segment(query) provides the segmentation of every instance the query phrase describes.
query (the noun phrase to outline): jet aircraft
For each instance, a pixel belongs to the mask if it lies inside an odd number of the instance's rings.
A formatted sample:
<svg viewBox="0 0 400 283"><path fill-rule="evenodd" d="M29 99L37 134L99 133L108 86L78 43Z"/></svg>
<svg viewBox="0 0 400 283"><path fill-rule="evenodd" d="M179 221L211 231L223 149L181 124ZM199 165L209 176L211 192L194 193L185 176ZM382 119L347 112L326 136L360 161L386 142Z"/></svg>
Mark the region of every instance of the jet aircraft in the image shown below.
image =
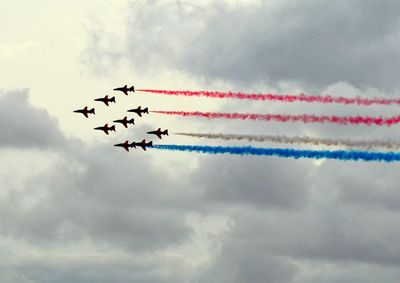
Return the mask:
<svg viewBox="0 0 400 283"><path fill-rule="evenodd" d="M133 142L132 145L135 149L137 145L138 146L141 147L145 152L146 150L146 146L149 147L153 147L153 145L152 141L148 142L147 144L145 139L140 142Z"/></svg>
<svg viewBox="0 0 400 283"><path fill-rule="evenodd" d="M119 147L123 147L125 150L129 152L129 148L134 147L135 147L135 142L133 142L129 144L128 140L127 139L124 143L116 144L113 146Z"/></svg>
<svg viewBox="0 0 400 283"><path fill-rule="evenodd" d="M100 130L104 131L107 135L109 135L109 131L114 131L115 133L115 125L113 125L110 127L109 128L108 124L103 125L105 126L93 128L96 130Z"/></svg>
<svg viewBox="0 0 400 283"><path fill-rule="evenodd" d="M122 119L113 121L113 122L118 123L119 123L123 124L126 129L128 126L128 124L132 124L135 125L134 120L133 118L129 120L127 120L127 116L126 116Z"/></svg>
<svg viewBox="0 0 400 283"><path fill-rule="evenodd" d="M113 97L109 98L107 94L104 98L98 98L93 101L99 101L104 103L108 106L109 106L109 102L111 102L116 103L115 98L116 97Z"/></svg>
<svg viewBox="0 0 400 283"><path fill-rule="evenodd" d="M142 110L140 105L139 107L135 109L131 109L126 112L133 112L137 114L138 115L140 116L138 117L142 117L142 113L144 113L149 114L148 109L148 107L147 107L143 109Z"/></svg>
<svg viewBox="0 0 400 283"><path fill-rule="evenodd" d="M146 132L149 134L153 134L155 135L160 139L162 139L162 135L167 135L168 137L168 129L167 129L163 131L161 131L161 128L156 129L158 130Z"/></svg>
<svg viewBox="0 0 400 283"><path fill-rule="evenodd" d="M95 108L93 108L90 110L89 111L87 106L83 109L72 111L76 113L81 113L87 118L88 118L88 114L94 114L95 116Z"/></svg>
<svg viewBox="0 0 400 283"><path fill-rule="evenodd" d="M121 91L126 95L128 95L128 92L135 92L134 86L128 87L126 84L124 87L114 88L113 90L117 91Z"/></svg>

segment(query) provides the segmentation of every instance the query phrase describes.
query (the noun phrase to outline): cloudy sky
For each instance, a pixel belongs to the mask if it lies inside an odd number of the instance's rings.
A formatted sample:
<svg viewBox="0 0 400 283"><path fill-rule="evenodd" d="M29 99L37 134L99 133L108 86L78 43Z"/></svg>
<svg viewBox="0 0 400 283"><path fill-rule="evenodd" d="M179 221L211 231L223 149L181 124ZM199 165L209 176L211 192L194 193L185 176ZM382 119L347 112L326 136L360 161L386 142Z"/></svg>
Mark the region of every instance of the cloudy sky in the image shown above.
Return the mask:
<svg viewBox="0 0 400 283"><path fill-rule="evenodd" d="M340 96L395 97L400 96L400 1L394 1L240 0L222 1L134 0L26 1L2 0L0 12L0 130L0 281L13 283L168 282L241 283L245 282L298 283L374 282L397 283L400 276L400 177L398 164L305 160L166 152L156 150L125 152L111 146L119 141L143 139L146 131L160 127L174 132L191 131L278 135L307 135L324 138L400 139L397 127L384 127L286 124L240 121L223 121L150 115L137 120L137 125L108 136L91 129L124 116L126 110L140 105L159 110L190 110L236 112L396 115L396 106L351 106L215 100L204 98L170 97L139 93L129 96L113 93L112 88L126 84L142 88L229 90L255 92L328 94ZM200 140L171 135L164 143L222 145L238 145L243 143ZM71 111L86 106L96 106L96 116L88 119ZM108 108L92 100L107 95L116 95L118 103ZM287 146L265 143L258 146Z"/></svg>

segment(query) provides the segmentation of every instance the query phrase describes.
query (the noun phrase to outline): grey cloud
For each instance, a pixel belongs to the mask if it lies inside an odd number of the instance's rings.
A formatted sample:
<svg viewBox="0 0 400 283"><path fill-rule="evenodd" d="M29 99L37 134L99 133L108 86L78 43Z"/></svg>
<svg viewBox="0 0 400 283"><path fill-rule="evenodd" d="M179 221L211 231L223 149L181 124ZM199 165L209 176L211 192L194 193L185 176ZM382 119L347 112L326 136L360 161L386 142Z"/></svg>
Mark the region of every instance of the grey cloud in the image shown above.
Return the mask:
<svg viewBox="0 0 400 283"><path fill-rule="evenodd" d="M19 272L15 270L9 269L4 269L0 268L0 280L4 282L15 283L36 283L36 281L30 279Z"/></svg>
<svg viewBox="0 0 400 283"><path fill-rule="evenodd" d="M218 257L212 268L203 272L200 277L200 282L238 283L245 282L263 283L261 282L281 283L290 282L296 272L296 267L287 257L281 257L271 256L258 249L256 246L249 245L244 249L235 247L236 242L229 242L225 244L220 257Z"/></svg>
<svg viewBox="0 0 400 283"><path fill-rule="evenodd" d="M1 131L0 140L0 147L31 148L56 148L64 145L65 140L58 127L57 121L52 117L45 110L33 107L28 101L28 90L18 90L20 91L0 92L0 111L1 115L0 124Z"/></svg>
<svg viewBox="0 0 400 283"><path fill-rule="evenodd" d="M361 282L370 283L381 282L395 283L400 275L400 273L397 266L390 267L386 267L368 264L361 264L352 262L338 263L332 263L317 261L302 261L300 264L304 267L303 271L296 276L292 282L295 283L335 283L339 282L344 283L356 283Z"/></svg>
<svg viewBox="0 0 400 283"><path fill-rule="evenodd" d="M399 211L400 207L400 193L398 189L398 185L400 180L398 173L398 166L391 164L385 164L380 163L376 164L371 164L367 166L362 164L349 168L338 165L325 165L321 167L320 173L326 181L332 183L336 190L338 190L339 196L341 202L373 209L378 209L380 208Z"/></svg>
<svg viewBox="0 0 400 283"><path fill-rule="evenodd" d="M337 282L357 282L367 276L361 276L366 273L372 277L366 282L375 282L371 278L379 281L384 278L389 282L397 282L400 259L398 255L400 247L396 240L400 232L397 223L400 217L393 213L359 210L331 203L328 207L314 207L306 210L293 212L284 211L258 210L241 209L235 213L235 224L223 243L220 253L216 256L215 261L201 274L200 278L212 278L208 282ZM364 273L354 273L359 271Z"/></svg>
<svg viewBox="0 0 400 283"><path fill-rule="evenodd" d="M0 211L4 218L0 226L1 232L41 245L56 244L60 241L78 241L87 237L92 239L135 250L152 250L162 248L172 244L177 244L187 239L190 234L190 229L185 223L184 215L178 205L181 200L178 194L178 188L174 182L153 169L149 159L141 160L132 155L128 155L109 146L76 151L76 158L69 158L64 162L59 162L53 169L31 179L25 186L25 190L19 193L13 193L4 201ZM41 196L27 208L23 209L24 203Z"/></svg>
<svg viewBox="0 0 400 283"><path fill-rule="evenodd" d="M297 259L312 259L320 261L372 263L377 265L398 266L400 262L399 252L400 246L395 239L400 235L400 230L397 224L399 217L396 213L349 207L332 202L326 204L322 207L314 207L303 211L291 212L282 212L278 211L249 213L237 217L236 229L233 234L234 241L244 249L248 245L255 245L265 252Z"/></svg>
<svg viewBox="0 0 400 283"><path fill-rule="evenodd" d="M121 52L121 56L130 60L133 66L148 71L158 66L164 66L190 73L196 77L210 80L219 79L247 85L258 82L269 83L280 81L294 81L314 87L322 87L340 81L347 81L357 86L372 86L390 91L400 86L396 75L399 71L400 62L398 37L399 33L400 4L396 1L387 1L380 3L373 1L335 1L328 4L313 0L305 1L281 1L273 6L263 2L253 5L234 5L214 1L207 6L197 6L178 1L136 1L131 3L126 29L126 39L120 41L117 49ZM105 47L86 62L90 65L109 56L110 49ZM88 50L93 49L93 44L89 44Z"/></svg>
<svg viewBox="0 0 400 283"><path fill-rule="evenodd" d="M132 261L129 257L123 256L109 260L102 260L97 257L91 256L85 259L85 256L75 257L75 262L72 262L66 257L61 256L57 258L50 258L45 261L39 259L32 262L22 262L18 267L0 268L0 279L4 279L4 282L21 283L50 283L61 282L65 283L114 282L118 282L122 283L129 282L148 283L152 282L156 283L185 282L185 277L186 273L181 267L176 259L157 259L147 263L146 260L136 261ZM180 270L180 274L164 272L166 268ZM103 254L97 254L101 258Z"/></svg>
<svg viewBox="0 0 400 283"><path fill-rule="evenodd" d="M220 8L214 15L207 18L206 27L199 34L194 44L189 45L182 57L183 67L195 74L211 78L216 77L242 83L262 81L271 82L285 80L302 82L312 86L323 86L339 81L347 81L358 86L370 85L385 89L399 87L394 75L398 70L400 57L398 52L399 43L396 39L399 34L399 23L400 6L396 0L379 5L374 1L336 1L328 4L317 1L285 1L279 3L277 7L271 9L269 5L263 4L249 8L243 7L228 9Z"/></svg>
<svg viewBox="0 0 400 283"><path fill-rule="evenodd" d="M193 180L197 187L203 188L203 199L208 203L213 203L237 205L246 205L260 207L269 207L289 209L298 208L306 205L309 198L309 188L310 176L309 172L314 168L309 162L305 162L272 158L245 158L238 156L207 156L207 158L202 160L201 165L195 174Z"/></svg>

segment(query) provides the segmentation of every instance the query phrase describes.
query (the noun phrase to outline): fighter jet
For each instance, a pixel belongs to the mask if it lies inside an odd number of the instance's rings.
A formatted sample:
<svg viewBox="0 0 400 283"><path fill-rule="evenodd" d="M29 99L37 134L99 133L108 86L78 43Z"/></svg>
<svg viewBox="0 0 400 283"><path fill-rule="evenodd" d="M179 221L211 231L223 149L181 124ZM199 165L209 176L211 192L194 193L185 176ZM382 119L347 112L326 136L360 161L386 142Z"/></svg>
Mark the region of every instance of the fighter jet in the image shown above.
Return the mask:
<svg viewBox="0 0 400 283"><path fill-rule="evenodd" d="M137 145L138 146L141 147L145 152L146 150L146 146L149 147L153 147L153 145L152 141L148 142L147 144L145 139L140 142L133 142L132 145L135 149Z"/></svg>
<svg viewBox="0 0 400 283"><path fill-rule="evenodd" d="M128 95L129 90L131 92L135 92L134 86L132 86L128 88L128 87L126 84L124 87L114 88L113 90L117 91L121 91L126 95Z"/></svg>
<svg viewBox="0 0 400 283"><path fill-rule="evenodd" d="M107 135L109 135L109 131L114 131L115 133L115 125L114 125L110 127L109 128L108 124L103 125L105 126L93 128L96 130L100 130L104 131Z"/></svg>
<svg viewBox="0 0 400 283"><path fill-rule="evenodd" d="M162 135L167 135L168 137L168 129L167 129L163 131L161 131L161 128L159 128L155 131L150 131L146 133L148 134L152 134L156 135L159 139L162 139Z"/></svg>
<svg viewBox="0 0 400 283"><path fill-rule="evenodd" d="M123 124L126 129L128 126L128 124L132 124L135 125L134 120L133 118L129 120L127 120L127 116L126 116L122 119L113 121L113 122L118 123L119 123Z"/></svg>
<svg viewBox="0 0 400 283"><path fill-rule="evenodd" d="M90 110L89 111L87 106L83 109L72 111L76 113L81 113L87 118L88 118L88 114L95 114L95 109L93 108Z"/></svg>
<svg viewBox="0 0 400 283"><path fill-rule="evenodd" d="M129 112L133 112L137 114L138 115L140 116L138 117L142 117L142 113L144 113L149 114L148 109L148 107L147 107L143 109L142 110L140 105L139 107L135 109L131 109L127 111Z"/></svg>
<svg viewBox="0 0 400 283"><path fill-rule="evenodd" d="M124 143L117 144L113 145L117 147L122 147L127 151L129 152L129 148L134 147L135 147L134 143L135 144L133 141L130 145L127 139Z"/></svg>
<svg viewBox="0 0 400 283"><path fill-rule="evenodd" d="M116 97L113 97L109 98L107 94L104 98L98 98L93 101L99 101L104 103L108 106L109 106L109 102L111 102L116 103L115 98Z"/></svg>

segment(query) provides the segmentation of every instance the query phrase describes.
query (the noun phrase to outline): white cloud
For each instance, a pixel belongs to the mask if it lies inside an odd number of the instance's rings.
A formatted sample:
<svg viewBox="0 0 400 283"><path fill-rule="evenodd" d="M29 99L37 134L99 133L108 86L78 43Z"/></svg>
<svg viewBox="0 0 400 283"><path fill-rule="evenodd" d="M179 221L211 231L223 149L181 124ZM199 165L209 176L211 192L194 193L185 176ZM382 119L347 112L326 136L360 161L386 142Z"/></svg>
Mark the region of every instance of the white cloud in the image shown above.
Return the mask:
<svg viewBox="0 0 400 283"><path fill-rule="evenodd" d="M17 56L21 56L26 55L32 50L41 46L41 43L37 41L24 41L26 42L12 43L1 43L0 41L0 59L10 59Z"/></svg>

